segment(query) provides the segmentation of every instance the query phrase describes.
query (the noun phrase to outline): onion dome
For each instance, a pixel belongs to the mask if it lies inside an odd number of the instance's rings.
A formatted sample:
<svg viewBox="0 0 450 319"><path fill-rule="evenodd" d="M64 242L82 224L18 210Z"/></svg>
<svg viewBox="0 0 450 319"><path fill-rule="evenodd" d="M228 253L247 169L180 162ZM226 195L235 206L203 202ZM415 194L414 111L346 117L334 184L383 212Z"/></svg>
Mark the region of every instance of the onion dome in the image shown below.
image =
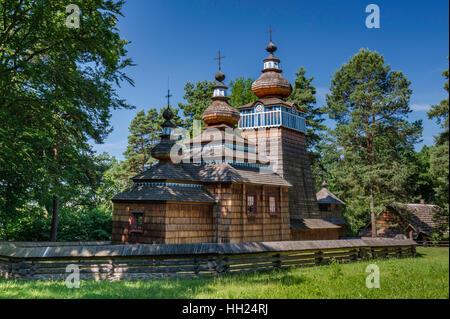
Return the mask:
<svg viewBox="0 0 450 319"><path fill-rule="evenodd" d="M159 134L161 139L159 143L154 146L151 151L151 156L161 161L171 161L171 150L175 143L175 140L171 139L173 128L177 127L170 121L173 119L174 115L168 106L163 113L163 117L165 121L161 126L163 131Z"/></svg>
<svg viewBox="0 0 450 319"><path fill-rule="evenodd" d="M262 70L262 74L257 80L253 82L252 86L252 90L254 94L260 98L266 96L275 96L283 98L288 97L292 91L292 87L288 80L287 80L281 75L282 71L279 66L280 60L275 57L273 53L278 49L271 40L266 49L269 53L268 57L264 61L264 69Z"/></svg>
<svg viewBox="0 0 450 319"><path fill-rule="evenodd" d="M214 87L213 86L214 91L212 99L212 103L204 112L202 118L207 125L224 124L232 126L236 125L238 123L240 116L239 112L234 108L227 103L228 99L226 91L228 88L223 82L225 79L225 75L219 67L219 72L215 75L216 83Z"/></svg>

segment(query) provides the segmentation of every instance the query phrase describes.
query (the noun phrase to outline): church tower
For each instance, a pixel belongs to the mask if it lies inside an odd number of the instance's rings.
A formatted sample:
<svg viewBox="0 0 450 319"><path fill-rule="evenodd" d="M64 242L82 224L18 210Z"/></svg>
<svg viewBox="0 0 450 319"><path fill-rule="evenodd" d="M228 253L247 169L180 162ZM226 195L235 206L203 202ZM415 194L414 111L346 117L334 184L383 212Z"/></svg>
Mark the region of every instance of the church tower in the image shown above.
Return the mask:
<svg viewBox="0 0 450 319"><path fill-rule="evenodd" d="M293 185L289 190L289 207L291 220L302 219L313 219L321 217L319 211L314 188L314 182L306 152L305 138L306 124L303 111L294 103L285 100L291 94L292 88L288 80L283 77L279 59L274 54L277 49L271 39L266 49L269 54L265 60L261 76L252 84L252 90L259 99L255 102L239 107L240 117L238 126L242 131L242 136L252 142L258 145L258 150L265 146L265 152L275 172Z"/></svg>

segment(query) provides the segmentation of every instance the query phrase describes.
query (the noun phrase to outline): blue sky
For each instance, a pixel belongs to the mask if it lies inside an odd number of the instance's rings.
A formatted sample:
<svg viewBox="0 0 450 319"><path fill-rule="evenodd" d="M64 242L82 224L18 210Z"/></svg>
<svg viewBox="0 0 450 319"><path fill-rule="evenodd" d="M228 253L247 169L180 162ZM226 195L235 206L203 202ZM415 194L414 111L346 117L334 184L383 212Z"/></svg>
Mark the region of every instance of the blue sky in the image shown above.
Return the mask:
<svg viewBox="0 0 450 319"><path fill-rule="evenodd" d="M446 58L449 53L449 5L447 0L419 1L405 0L387 1L372 0L368 1L305 1L185 0L128 0L124 7L124 15L119 22L121 36L132 42L128 47L128 54L138 66L128 68L127 73L135 82L135 87L125 84L118 89L119 95L135 106L135 110L113 110L111 121L114 130L102 145L94 145L94 149L99 152L105 151L121 160L127 144L128 126L138 110L153 108L159 108L166 104L167 80L170 76L170 85L173 96L171 101L174 106L183 101L184 86L187 81L213 80L218 67L214 58L219 48L226 57L222 68L227 77L226 83L239 76L257 78L262 68L262 61L268 53L264 49L268 42L268 29L270 24L274 27L273 40L278 47L277 55L281 60L284 75L292 84L299 66L305 66L308 76L314 76L313 84L317 87L319 105L324 105L324 98L330 84L330 79L336 70L361 48L368 48L384 55L386 63L394 70L402 71L411 82L412 94L410 120L423 119L424 124L423 141L415 148L420 149L423 144L433 145L433 138L440 130L438 125L427 119L426 113L430 105L439 103L447 95L443 89L444 79L440 73L449 66ZM365 26L366 6L372 3L380 7L380 29L369 29Z"/></svg>

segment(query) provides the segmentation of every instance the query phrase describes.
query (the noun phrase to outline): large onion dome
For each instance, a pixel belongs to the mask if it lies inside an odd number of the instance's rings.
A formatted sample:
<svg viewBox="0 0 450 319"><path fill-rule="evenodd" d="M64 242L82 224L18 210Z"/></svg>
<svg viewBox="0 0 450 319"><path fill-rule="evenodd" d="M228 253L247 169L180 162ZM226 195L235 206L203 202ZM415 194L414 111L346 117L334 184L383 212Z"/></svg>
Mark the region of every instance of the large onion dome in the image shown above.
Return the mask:
<svg viewBox="0 0 450 319"><path fill-rule="evenodd" d="M275 57L273 53L277 50L277 47L270 41L269 45L265 48L269 52L269 56L264 60L264 68L261 75L257 80L253 82L252 86L252 90L254 94L260 98L266 96L275 96L283 98L288 97L292 91L292 87L288 80L287 80L281 75L282 71L279 66L280 60Z"/></svg>
<svg viewBox="0 0 450 319"><path fill-rule="evenodd" d="M222 82L225 80L225 76L219 67L218 73L214 76L217 82L214 87L214 91L212 99L213 101L211 105L204 111L202 118L204 122L208 125L224 124L232 126L236 125L238 123L240 116L239 112L234 108L227 103L228 99L226 92L228 87Z"/></svg>

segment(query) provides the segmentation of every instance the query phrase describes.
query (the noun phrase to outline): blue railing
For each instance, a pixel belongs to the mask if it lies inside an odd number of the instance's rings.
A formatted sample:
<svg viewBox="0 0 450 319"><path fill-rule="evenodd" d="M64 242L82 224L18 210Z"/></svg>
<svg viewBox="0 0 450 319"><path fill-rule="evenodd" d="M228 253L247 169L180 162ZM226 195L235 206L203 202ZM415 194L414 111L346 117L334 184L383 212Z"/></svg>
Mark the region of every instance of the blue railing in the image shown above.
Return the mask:
<svg viewBox="0 0 450 319"><path fill-rule="evenodd" d="M260 112L254 113L240 114L240 118L238 126L240 128L247 128L274 127L283 126L300 131L305 132L306 128L306 122L304 118L295 114L289 113L283 110L273 110L275 111Z"/></svg>

